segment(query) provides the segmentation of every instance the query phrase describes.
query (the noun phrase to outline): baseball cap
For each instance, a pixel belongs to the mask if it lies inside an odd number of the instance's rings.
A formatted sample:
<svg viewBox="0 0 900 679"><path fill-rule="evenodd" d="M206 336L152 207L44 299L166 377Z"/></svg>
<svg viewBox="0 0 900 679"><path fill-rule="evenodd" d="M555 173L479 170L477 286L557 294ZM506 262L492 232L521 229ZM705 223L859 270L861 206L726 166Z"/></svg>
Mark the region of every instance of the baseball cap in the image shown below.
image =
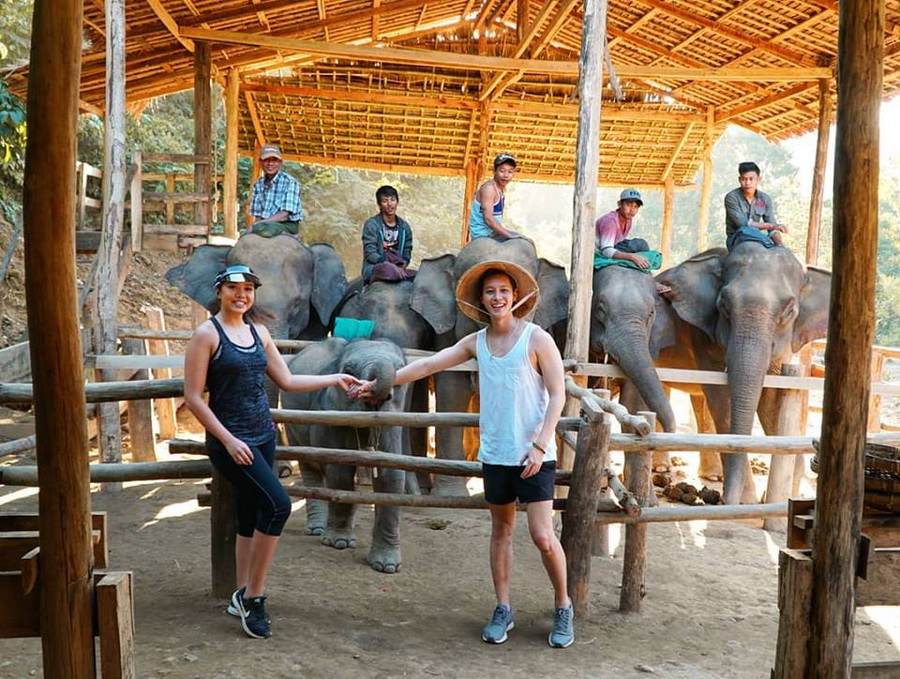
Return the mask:
<svg viewBox="0 0 900 679"><path fill-rule="evenodd" d="M214 285L217 289L226 282L251 282L255 287L259 287L261 284L260 278L246 265L232 265L221 271L216 275Z"/></svg>
<svg viewBox="0 0 900 679"><path fill-rule="evenodd" d="M633 188L629 188L622 191L620 195L620 202L627 201L632 201L637 202L641 206L643 205L643 201L641 195L639 191Z"/></svg>
<svg viewBox="0 0 900 679"><path fill-rule="evenodd" d="M280 148L276 145L271 144L263 145L260 151L260 159L263 160L273 157L280 159L282 159L282 154Z"/></svg>
<svg viewBox="0 0 900 679"><path fill-rule="evenodd" d="M508 153L500 153L495 157L493 162L493 166L495 170L503 164L510 164L515 168L517 164L514 156Z"/></svg>

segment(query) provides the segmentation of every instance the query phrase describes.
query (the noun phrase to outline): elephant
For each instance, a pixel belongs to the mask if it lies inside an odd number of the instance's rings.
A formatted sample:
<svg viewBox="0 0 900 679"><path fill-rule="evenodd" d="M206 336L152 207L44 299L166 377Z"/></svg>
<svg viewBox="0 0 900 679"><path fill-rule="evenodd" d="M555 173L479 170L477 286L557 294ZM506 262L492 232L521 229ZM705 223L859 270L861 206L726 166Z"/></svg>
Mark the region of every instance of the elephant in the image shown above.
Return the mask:
<svg viewBox="0 0 900 679"><path fill-rule="evenodd" d="M469 243L456 255L448 253L422 261L414 280L395 283L376 282L347 297L335 315L375 320L374 337L390 338L406 348L437 350L451 345L464 336L480 327L456 309L455 291L457 279L472 265L490 259L501 259L516 262L534 275L540 287L541 296L533 321L548 330L563 324L567 315L568 283L562 266L537 257L533 243L529 239L517 238L503 242L481 237ZM464 372L448 371L434 376L436 408L444 412L466 412L475 386L472 377ZM436 432L436 449L442 459L465 460L462 429L457 427L437 427ZM467 495L466 478L437 475L433 479L432 493L438 495ZM413 390L410 409L423 409L424 399ZM416 452L424 451L424 441L416 445L414 432L412 450ZM420 478L420 485L427 486L427 480Z"/></svg>
<svg viewBox="0 0 900 679"><path fill-rule="evenodd" d="M394 343L383 340L329 338L304 349L289 361L289 368L293 374L312 374L347 373L366 380L374 380L373 395L368 399L351 399L339 386L308 393L283 393L282 398L286 408L301 410L323 410L353 412L402 411L406 396L407 385L393 385L396 371L405 364L403 350ZM402 453L401 426L359 427L291 424L287 426L288 441L293 445L310 445L323 448L372 449L393 453ZM320 535L323 544L339 549L356 547L354 522L357 505L307 500L307 534ZM376 506L371 546L366 560L375 571L395 574L401 567L399 508L395 506ZM304 484L321 486L323 479L327 488L349 490L354 488L354 467L340 464L311 465L305 464L301 466ZM404 493L405 472L397 469L379 468L372 479L375 492Z"/></svg>
<svg viewBox="0 0 900 679"><path fill-rule="evenodd" d="M657 281L672 288L654 324L655 343L660 347L658 366L702 369L728 372L728 387L704 385L703 390L718 433L747 434L752 432L754 414L758 412L765 431L773 435L777 416L774 389L763 389L765 374L779 370L781 364L810 341L826 336L828 321L831 273L814 267L804 268L791 251L783 247L767 249L756 243L744 242L729 251L713 247L656 276ZM747 454L728 454L724 460L724 503L735 504L742 500L754 502Z"/></svg>
<svg viewBox="0 0 900 679"><path fill-rule="evenodd" d="M216 297L212 282L216 272L231 264L239 263L247 265L261 278L262 284L257 292L255 303L272 314L271 333L274 338L320 339L325 336L327 323L347 287L343 263L332 247L326 244L305 245L294 236L286 235L266 238L250 233L240 237L234 246L204 245L198 247L188 261L169 270L166 275L167 280L204 307L211 309Z"/></svg>

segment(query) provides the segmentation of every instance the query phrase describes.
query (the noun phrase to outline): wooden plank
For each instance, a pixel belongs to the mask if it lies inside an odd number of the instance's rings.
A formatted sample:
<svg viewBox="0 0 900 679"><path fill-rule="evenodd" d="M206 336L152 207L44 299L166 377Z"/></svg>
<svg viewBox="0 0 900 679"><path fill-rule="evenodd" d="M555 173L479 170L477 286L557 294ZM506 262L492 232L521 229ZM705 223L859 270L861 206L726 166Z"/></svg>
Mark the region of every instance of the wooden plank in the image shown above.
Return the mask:
<svg viewBox="0 0 900 679"><path fill-rule="evenodd" d="M13 571L19 569L19 563L23 556L35 548L40 546L40 536L38 530L2 530L0 534L0 571ZM91 537L91 543L95 546L103 542L104 534L98 530L92 530ZM105 567L105 557L103 561ZM104 553L106 548L104 544Z"/></svg>
<svg viewBox="0 0 900 679"><path fill-rule="evenodd" d="M206 237L207 233L207 229L204 225L188 224L145 224L143 230L144 234L157 235L174 235L183 236Z"/></svg>
<svg viewBox="0 0 900 679"><path fill-rule="evenodd" d="M645 587L647 563L647 544L648 528L646 524L628 524L625 533L625 547L623 557L623 570L619 610L623 612L640 612L641 602L645 595ZM629 492L635 497L642 507L648 507L655 496L651 480L652 464L652 452L647 451L626 453L624 472ZM655 430L656 414L651 412L638 412L650 423L651 431Z"/></svg>
<svg viewBox="0 0 900 679"><path fill-rule="evenodd" d="M133 173L129 188L130 204L130 220L132 248L135 253L142 251L143 217L142 201L138 199L142 193L142 169L143 157L141 151L136 150L132 152L132 164L130 173Z"/></svg>
<svg viewBox="0 0 900 679"><path fill-rule="evenodd" d="M0 349L0 382L20 382L31 378L30 348L28 342L22 342L2 349Z"/></svg>
<svg viewBox="0 0 900 679"><path fill-rule="evenodd" d="M210 540L211 588L213 596L225 599L229 597L236 587L237 578L235 552L236 542L236 519L235 504L236 498L234 486L213 467L211 488L212 498L210 524L211 535Z"/></svg>
<svg viewBox="0 0 900 679"><path fill-rule="evenodd" d="M180 203L202 203L207 202L211 199L208 195L200 193L159 191L142 191L141 197L144 204L163 203L169 202Z"/></svg>
<svg viewBox="0 0 900 679"><path fill-rule="evenodd" d="M164 440L173 438L176 433L177 426L175 406L173 398L158 398L153 401L157 419L159 436ZM162 310L157 307L145 307L145 327L150 330L165 331L165 321ZM165 356L169 354L168 340L150 339L148 343L149 354L157 356ZM167 368L153 369L153 378L158 379L168 379L172 378L172 372Z"/></svg>
<svg viewBox="0 0 900 679"><path fill-rule="evenodd" d="M107 574L97 583L95 591L98 635L100 639L100 666L103 679L133 679L137 676L134 664L134 622L133 599L133 574L129 572L112 572Z"/></svg>
<svg viewBox="0 0 900 679"><path fill-rule="evenodd" d="M38 581L39 573L39 560L40 548L36 547L22 556L19 565L19 570L21 574L21 588L22 594L26 596L35 591L35 587Z"/></svg>
<svg viewBox="0 0 900 679"><path fill-rule="evenodd" d="M128 425L132 460L136 462L148 462L156 460L155 441L152 403L146 399L134 399L128 401L127 406ZM122 341L122 348L126 355L142 355L146 350L144 341L125 337ZM150 375L147 369L136 371L135 379L148 379Z"/></svg>
<svg viewBox="0 0 900 679"><path fill-rule="evenodd" d="M772 672L772 679L801 679L807 676L806 671L808 662L807 648L810 632L810 621L809 617L812 586L812 561L808 554L796 550L782 549L779 555L779 578L778 591L779 623L776 650L775 666Z"/></svg>
<svg viewBox="0 0 900 679"><path fill-rule="evenodd" d="M143 163L183 163L195 165L200 164L210 164L210 158L208 154L200 154L196 153L192 154L178 153L142 153L142 159Z"/></svg>
<svg viewBox="0 0 900 679"><path fill-rule="evenodd" d="M6 639L11 638L34 637L41 635L39 600L38 591L34 587L28 595L22 592L22 578L19 570L10 572L0 572L0 599L3 603L4 609L4 615L0 617L0 638ZM64 673L58 676L66 676ZM94 675L82 675L86 677Z"/></svg>

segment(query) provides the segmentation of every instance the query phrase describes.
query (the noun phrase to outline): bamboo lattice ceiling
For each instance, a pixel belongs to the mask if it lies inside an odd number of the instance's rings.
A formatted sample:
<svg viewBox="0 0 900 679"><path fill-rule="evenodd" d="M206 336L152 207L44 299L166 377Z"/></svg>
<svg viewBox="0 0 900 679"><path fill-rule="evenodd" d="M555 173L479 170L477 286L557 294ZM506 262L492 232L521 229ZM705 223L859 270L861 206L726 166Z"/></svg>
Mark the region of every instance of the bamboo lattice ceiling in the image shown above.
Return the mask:
<svg viewBox="0 0 900 679"><path fill-rule="evenodd" d="M525 177L566 182L573 176L578 104L577 69L582 26L581 2L571 0L258 0L135 0L126 5L126 89L129 104L193 87L194 41L211 41L214 76L221 80L230 69L238 68L241 82L239 147L249 155L262 140L279 143L289 156L307 162L464 176L467 160L485 161L501 150L517 153ZM836 0L609 0L607 29L609 52L622 98L617 100L612 86L604 88L601 130L601 182L657 186L668 179L682 185L693 181L706 144L716 139L730 122L778 140L816 129L820 107L819 80L827 79L832 94L838 17ZM81 94L85 109L101 111L104 97L104 10L102 0L84 0L85 48ZM886 0L884 93L887 98L900 91L900 0ZM24 93L27 68L10 78L12 90Z"/></svg>

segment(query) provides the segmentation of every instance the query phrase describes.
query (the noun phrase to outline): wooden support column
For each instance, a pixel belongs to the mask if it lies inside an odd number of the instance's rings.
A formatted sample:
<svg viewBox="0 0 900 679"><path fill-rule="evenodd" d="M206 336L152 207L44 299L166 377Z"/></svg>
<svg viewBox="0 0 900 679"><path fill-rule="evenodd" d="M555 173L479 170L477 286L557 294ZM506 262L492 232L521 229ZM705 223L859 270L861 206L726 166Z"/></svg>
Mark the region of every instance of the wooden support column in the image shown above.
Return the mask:
<svg viewBox="0 0 900 679"><path fill-rule="evenodd" d="M230 69L225 92L225 106L226 126L224 184L223 190L224 198L224 237L234 239L238 237L237 228L238 207L237 202L238 146L239 96L239 77L237 69Z"/></svg>
<svg viewBox="0 0 900 679"><path fill-rule="evenodd" d="M83 1L79 0L34 0L26 122L29 131L26 147L23 200L27 313L37 439L37 462L41 483L39 498L41 554L40 618L43 656L43 676L49 679L84 679L96 676L92 622L92 557L86 419L81 340L77 313L75 250L75 175L78 98L81 62Z"/></svg>
<svg viewBox="0 0 900 679"><path fill-rule="evenodd" d="M96 281L97 325L93 330L93 342L95 354L116 354L119 265L119 256L123 234L126 169L125 150L125 13L124 0L109 0L105 3L106 23L106 104L104 122L104 168L102 180L103 204L101 241L98 253L98 265ZM120 415L118 403L103 403L98 406L99 419L98 442L102 462L120 462L122 457ZM102 381L115 381L117 377L115 371L100 371ZM104 490L120 491L121 484L104 484Z"/></svg>
<svg viewBox="0 0 900 679"><path fill-rule="evenodd" d="M594 522L594 526L592 542L592 555L607 558L612 555L609 525ZM611 467L611 454L607 445L600 459L601 471ZM594 396L602 400L611 400L611 392L607 389L593 389ZM607 489L606 494L612 493ZM601 502L603 499L603 494L601 494Z"/></svg>
<svg viewBox="0 0 900 679"><path fill-rule="evenodd" d="M662 268L665 269L670 265L670 255L674 216L674 181L670 174L665 180L664 189L663 219L660 242L660 250L662 254Z"/></svg>
<svg viewBox="0 0 900 679"><path fill-rule="evenodd" d="M882 398L880 394L871 394L867 418L867 432L872 433L879 433L881 430L881 412ZM871 358L871 381L878 382L882 382L885 357L881 351L874 351Z"/></svg>
<svg viewBox="0 0 900 679"><path fill-rule="evenodd" d="M563 519L561 542L566 555L568 587L576 619L580 621L586 620L588 611L593 533L601 489L601 475L604 459L608 454L611 426L607 416L592 397L581 400L582 420L578 434L577 445L567 506Z"/></svg>
<svg viewBox="0 0 900 679"><path fill-rule="evenodd" d="M245 214L248 224L253 221L250 213L252 198L252 189L255 182L262 174L262 168L260 158L262 144L255 145L252 161L251 169L250 186L251 194L245 205Z"/></svg>
<svg viewBox="0 0 900 679"><path fill-rule="evenodd" d="M801 679L814 676L807 673L807 647L810 637L810 600L813 573L811 560L808 555L796 550L782 549L779 555L778 604L779 612L779 623L776 647L775 667L772 672L772 679ZM849 670L847 674L840 676L849 677Z"/></svg>
<svg viewBox="0 0 900 679"><path fill-rule="evenodd" d="M766 503L786 502L792 489L796 455L772 455L765 499ZM803 391L794 389L778 389L776 399L778 410L776 429L776 436L798 436L803 434L799 429ZM785 518L766 518L763 524L766 531L784 531L787 526ZM781 375L800 378L804 373L802 365L782 364Z"/></svg>
<svg viewBox="0 0 900 679"><path fill-rule="evenodd" d="M647 563L647 533L648 527L646 523L635 523L626 525L622 585L620 595L620 612L639 612L645 592L645 583ZM642 507L649 507L651 499L655 499L651 476L652 454L649 450L644 452L629 452L625 454L625 475L628 489L637 499ZM656 414L651 412L640 412L636 414L644 417L650 425L651 431L655 431L656 423Z"/></svg>
<svg viewBox="0 0 900 679"><path fill-rule="evenodd" d="M212 119L211 96L211 54L209 42L199 42L195 43L194 62L194 100L193 104L194 122L194 154L200 156L204 156L205 160L195 163L194 178L194 192L209 197L211 193L211 129ZM210 201L195 203L195 223L209 227L211 223Z"/></svg>
<svg viewBox="0 0 900 679"><path fill-rule="evenodd" d="M713 166L712 161L712 150L714 143L713 137L715 114L714 106L708 106L704 142L704 146L702 162L703 172L697 234L697 251L701 252L706 250L708 246L708 240L707 236L709 224Z"/></svg>
<svg viewBox="0 0 900 679"><path fill-rule="evenodd" d="M155 439L153 429L153 417L151 401L142 399L129 400L127 404L128 424L132 461L137 462L149 462L156 461L155 446ZM122 338L123 354L138 356L147 354L144 340L132 338ZM150 379L150 372L146 369L140 369L134 374L133 379L143 380Z"/></svg>
<svg viewBox="0 0 900 679"><path fill-rule="evenodd" d="M819 82L819 121L816 153L810 202L809 217L806 250L806 263L810 265L816 265L818 260L818 249L821 219L824 197L824 187L830 129L833 117L833 104L830 94L830 81L822 78Z"/></svg>
<svg viewBox="0 0 900 679"><path fill-rule="evenodd" d="M478 168L480 163L478 158L473 157L466 160L465 171L465 180L464 201L462 215L461 245L465 245L469 240L469 235L468 226L473 199L478 187L478 181L479 177Z"/></svg>
<svg viewBox="0 0 900 679"><path fill-rule="evenodd" d="M855 608L855 577L863 495L863 460L870 387L870 361L875 321L875 293L878 225L879 117L883 75L885 6L878 0L842 0L839 5L836 138L834 186L833 269L824 392L822 437L819 454L816 527L813 545L813 566L808 676L826 679L850 676Z"/></svg>

